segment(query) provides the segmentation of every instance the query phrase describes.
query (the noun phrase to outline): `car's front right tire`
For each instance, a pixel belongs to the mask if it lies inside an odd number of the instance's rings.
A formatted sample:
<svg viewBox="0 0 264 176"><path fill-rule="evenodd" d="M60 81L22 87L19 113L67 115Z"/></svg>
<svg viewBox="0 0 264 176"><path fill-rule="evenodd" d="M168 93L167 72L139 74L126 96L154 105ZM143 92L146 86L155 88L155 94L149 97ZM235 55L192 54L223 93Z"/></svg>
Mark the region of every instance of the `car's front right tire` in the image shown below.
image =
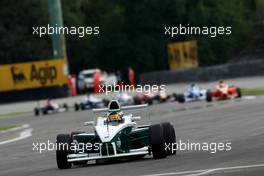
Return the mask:
<svg viewBox="0 0 264 176"><path fill-rule="evenodd" d="M57 165L59 169L67 169L71 168L72 164L67 161L67 156L70 152L71 138L71 136L67 134L59 134L57 137L56 145L57 143L56 155Z"/></svg>

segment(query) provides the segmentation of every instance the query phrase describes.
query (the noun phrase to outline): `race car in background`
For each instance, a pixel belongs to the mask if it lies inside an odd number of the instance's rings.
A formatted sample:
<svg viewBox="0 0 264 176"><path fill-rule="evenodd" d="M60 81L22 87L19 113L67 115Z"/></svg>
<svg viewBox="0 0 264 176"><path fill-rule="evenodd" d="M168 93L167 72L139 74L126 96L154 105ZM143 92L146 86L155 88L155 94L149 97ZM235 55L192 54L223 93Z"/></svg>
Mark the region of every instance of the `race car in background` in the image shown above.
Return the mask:
<svg viewBox="0 0 264 176"><path fill-rule="evenodd" d="M45 102L47 103L42 107L39 107L39 106L34 108L34 115L37 116L42 114L43 115L58 113L63 112L67 112L68 110L68 105L65 103L61 105L56 103L53 101L49 99Z"/></svg>
<svg viewBox="0 0 264 176"><path fill-rule="evenodd" d="M206 100L208 99L207 95L208 97L207 90L205 89L201 89L200 87L195 84L191 84L189 88L182 94L178 94L176 95L175 93L175 96L178 102L181 103L187 102L198 101ZM211 98L210 96L209 98Z"/></svg>
<svg viewBox="0 0 264 176"><path fill-rule="evenodd" d="M148 105L126 106L122 108L117 100L112 100L109 104L108 108L94 110L94 112L101 112L107 114L95 119L95 121L85 122L85 125L89 125L93 126L94 132L90 133L82 132L74 132L70 134L61 134L57 135L57 146L69 146L67 147L56 147L56 158L58 169L66 169L70 168L74 165L87 164L88 161L95 160L97 164L100 164L102 160L116 159L117 160L123 158L129 159L130 158L142 158L147 155L151 155L156 159L166 158L167 155L175 155L177 150L171 150L169 146L167 149L166 145L170 145L176 143L176 137L174 128L172 124L167 122L159 124L149 125L137 125L136 121L140 120L141 116L134 116L131 114L125 114L122 110L136 109L145 107Z"/></svg>
<svg viewBox="0 0 264 176"><path fill-rule="evenodd" d="M169 101L175 101L176 99L176 95L175 93L171 95L167 94L168 93L164 90L160 90L158 93L148 92L144 92L135 96L134 97L134 102L136 105L141 104L147 104L152 105L154 103L161 103Z"/></svg>
<svg viewBox="0 0 264 176"><path fill-rule="evenodd" d="M148 92L144 92L139 94L138 94L134 96L134 104L136 105L143 104L147 104L151 105L154 103L152 102L158 99L158 95L153 93Z"/></svg>
<svg viewBox="0 0 264 176"><path fill-rule="evenodd" d="M171 100L172 96L168 94L167 94L166 90L160 90L157 96L157 100L160 102L167 102L165 101Z"/></svg>
<svg viewBox="0 0 264 176"><path fill-rule="evenodd" d="M79 103L75 103L74 106L75 111L82 110L90 109L95 108L100 108L104 107L108 105L109 101L108 99L104 99L96 97L90 94L83 98L83 100Z"/></svg>
<svg viewBox="0 0 264 176"><path fill-rule="evenodd" d="M225 82L221 80L216 87L216 89L209 91L207 91L207 101L218 100L226 100L230 99L241 98L242 96L241 89L239 87L233 86L228 86L230 85L223 83Z"/></svg>
<svg viewBox="0 0 264 176"><path fill-rule="evenodd" d="M110 86L111 85L115 85L117 82L117 76L112 73L109 74L104 71L103 71L99 69L86 69L88 70L83 70L78 74L78 78L77 83L78 91L83 93L94 89L94 85L95 75L97 72L100 73L100 82L102 85L106 85Z"/></svg>
<svg viewBox="0 0 264 176"><path fill-rule="evenodd" d="M132 105L134 104L134 100L133 96L125 92L120 92L116 95L115 99L118 100L122 107L123 106Z"/></svg>

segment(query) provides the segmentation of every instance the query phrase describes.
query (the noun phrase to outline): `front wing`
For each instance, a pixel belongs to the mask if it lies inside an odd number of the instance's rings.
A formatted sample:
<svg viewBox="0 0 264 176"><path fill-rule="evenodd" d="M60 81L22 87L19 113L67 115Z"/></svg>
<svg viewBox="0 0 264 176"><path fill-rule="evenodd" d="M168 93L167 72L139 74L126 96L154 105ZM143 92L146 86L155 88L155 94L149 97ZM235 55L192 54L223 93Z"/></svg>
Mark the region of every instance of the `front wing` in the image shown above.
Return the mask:
<svg viewBox="0 0 264 176"><path fill-rule="evenodd" d="M90 160L105 159L112 158L116 158L132 156L142 155L146 155L150 153L149 151L149 147L143 147L139 149L135 149L131 150L130 151L129 153L125 153L117 154L114 146L114 154L108 155L102 155L102 153L101 152L97 153L85 153L73 154L69 154L67 157L67 161L70 162L86 161Z"/></svg>

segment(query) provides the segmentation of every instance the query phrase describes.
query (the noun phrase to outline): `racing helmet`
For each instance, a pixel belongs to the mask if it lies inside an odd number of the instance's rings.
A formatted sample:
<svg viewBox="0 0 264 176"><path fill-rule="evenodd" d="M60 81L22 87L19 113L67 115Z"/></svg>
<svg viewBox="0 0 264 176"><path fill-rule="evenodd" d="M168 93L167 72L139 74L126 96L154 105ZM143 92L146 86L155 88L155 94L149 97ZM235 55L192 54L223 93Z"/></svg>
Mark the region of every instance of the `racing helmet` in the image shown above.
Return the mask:
<svg viewBox="0 0 264 176"><path fill-rule="evenodd" d="M108 120L121 120L123 116L123 113L121 109L120 104L118 101L119 100L114 100L110 101L110 102L108 106L108 112L107 114Z"/></svg>
<svg viewBox="0 0 264 176"><path fill-rule="evenodd" d="M224 82L224 80L220 80L219 83L219 84L223 84Z"/></svg>
<svg viewBox="0 0 264 176"><path fill-rule="evenodd" d="M222 88L226 85L225 84L224 80L220 80L219 83L219 87Z"/></svg>

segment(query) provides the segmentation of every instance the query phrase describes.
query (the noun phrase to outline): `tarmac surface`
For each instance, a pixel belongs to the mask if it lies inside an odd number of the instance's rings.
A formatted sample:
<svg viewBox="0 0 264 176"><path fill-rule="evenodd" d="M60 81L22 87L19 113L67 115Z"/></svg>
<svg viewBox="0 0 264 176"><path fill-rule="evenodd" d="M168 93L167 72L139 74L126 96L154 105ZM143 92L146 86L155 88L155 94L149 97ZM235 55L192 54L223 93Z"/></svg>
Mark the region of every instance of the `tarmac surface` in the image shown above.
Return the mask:
<svg viewBox="0 0 264 176"><path fill-rule="evenodd" d="M83 127L83 122L88 121L93 119L94 115L91 111L71 112L35 117L31 115L0 118L0 124L3 125L15 124L19 125L28 124L28 129L23 129L17 132L17 136L26 130L27 137L19 139L9 143L0 144L0 175L11 176L49 176L53 175L62 176L82 175L97 176L107 176L111 175L120 176L126 175L133 176L141 176L145 175L160 176L172 175L193 176L203 175L226 176L264 176L264 97L261 96L257 97L246 97L240 100L230 100L219 102L205 103L207 102L197 102L181 104L174 102L164 103L151 106L146 109L151 119L152 124L168 121L174 125L176 132L177 142L182 141L187 142L210 143L230 142L232 150L226 151L218 151L214 153L208 151L192 150L178 151L175 156L170 156L164 159L154 160L150 155L140 160L112 163L113 164L97 165L92 161L87 165L65 170L58 170L56 163L55 151L44 151L41 153L33 149L33 144L50 141L55 143L56 135L60 133L69 133L72 131L91 131L91 128ZM0 134L0 140L14 137L14 132Z"/></svg>

